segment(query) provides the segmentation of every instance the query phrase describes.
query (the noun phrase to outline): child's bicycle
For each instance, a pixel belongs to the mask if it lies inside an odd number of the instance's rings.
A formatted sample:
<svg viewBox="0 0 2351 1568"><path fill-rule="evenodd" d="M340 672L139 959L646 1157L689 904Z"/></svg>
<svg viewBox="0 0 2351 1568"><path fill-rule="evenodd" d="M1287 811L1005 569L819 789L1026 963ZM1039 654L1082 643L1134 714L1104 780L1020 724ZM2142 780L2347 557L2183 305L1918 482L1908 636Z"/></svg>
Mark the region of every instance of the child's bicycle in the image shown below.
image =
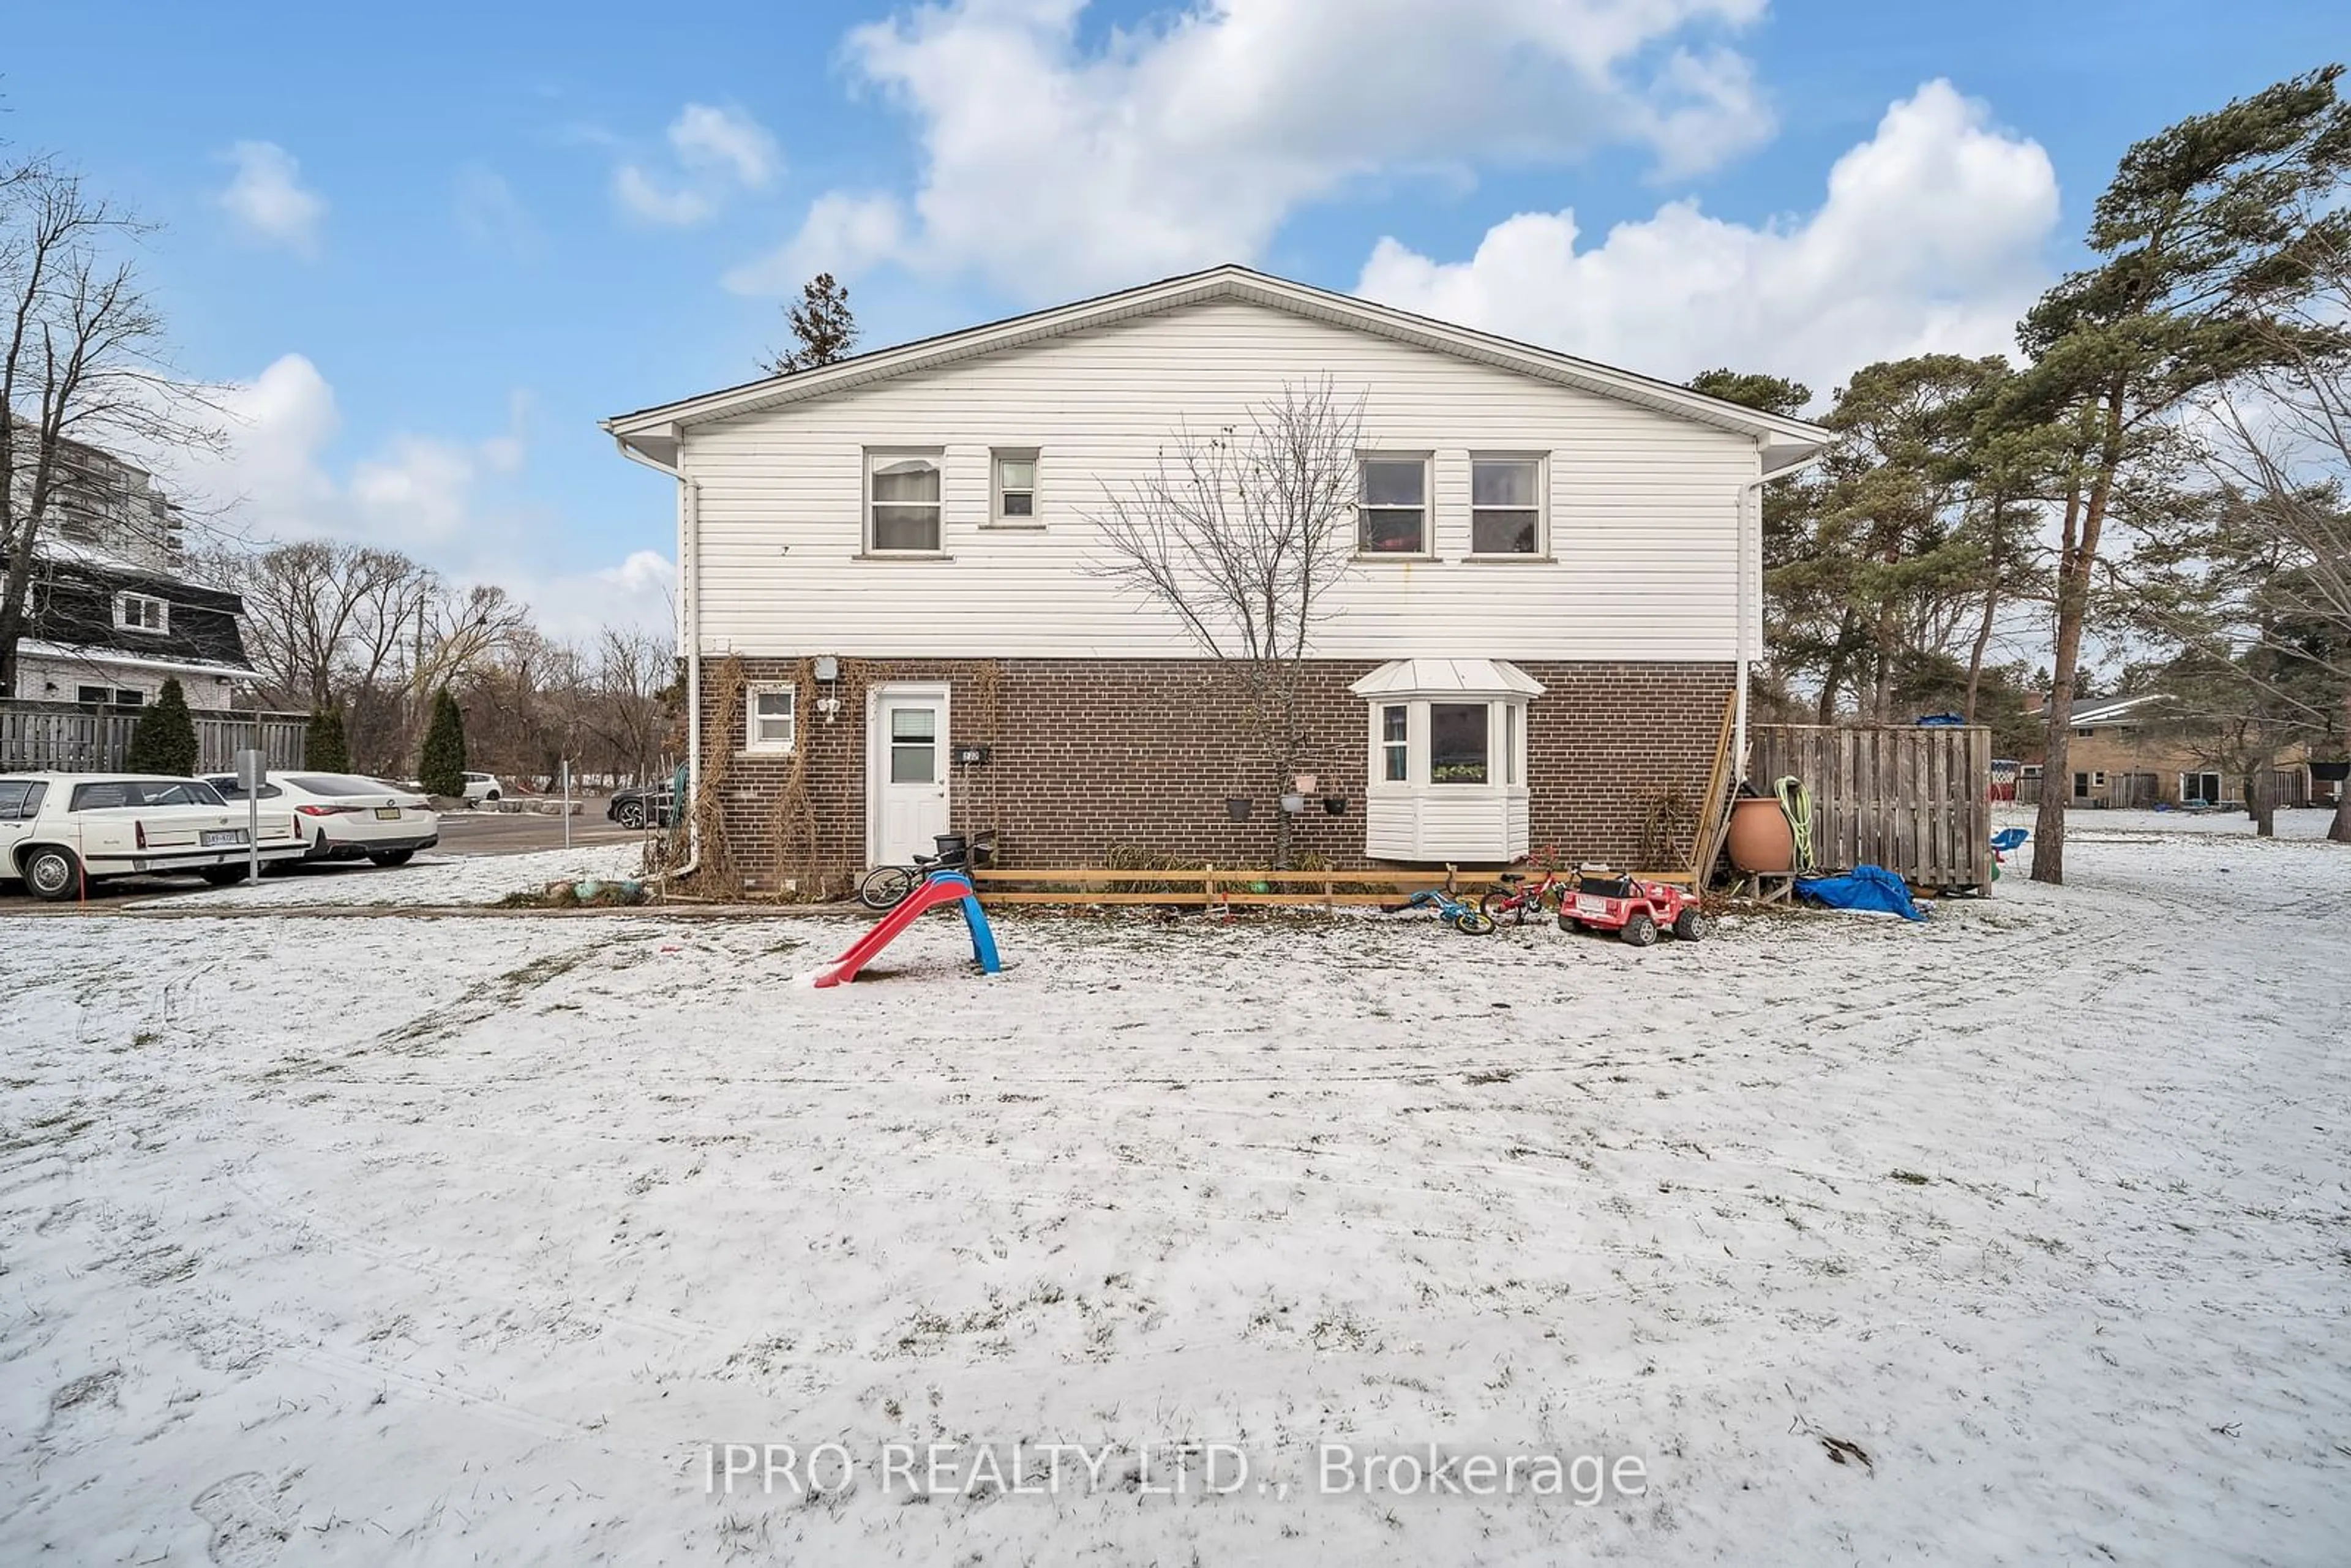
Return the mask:
<svg viewBox="0 0 2351 1568"><path fill-rule="evenodd" d="M1505 871L1498 875L1498 884L1480 896L1479 911L1498 924L1506 917L1521 925L1531 918L1540 921L1554 911L1564 888L1554 847L1547 845L1531 855L1529 862L1537 876L1531 883L1525 873Z"/></svg>
<svg viewBox="0 0 2351 1568"><path fill-rule="evenodd" d="M1387 913L1398 913L1427 906L1434 909L1439 921L1462 934L1474 936L1493 934L1497 928L1496 920L1455 894L1451 887L1451 870L1448 866L1446 888L1416 892L1401 903L1381 906Z"/></svg>
<svg viewBox="0 0 2351 1568"><path fill-rule="evenodd" d="M911 866L877 866L861 878L856 894L861 904L871 910L886 911L903 902L914 890L940 872L965 871L975 862L985 864L992 854L994 833L984 831L969 841L961 834L938 835L935 841L940 852L931 856L916 855Z"/></svg>

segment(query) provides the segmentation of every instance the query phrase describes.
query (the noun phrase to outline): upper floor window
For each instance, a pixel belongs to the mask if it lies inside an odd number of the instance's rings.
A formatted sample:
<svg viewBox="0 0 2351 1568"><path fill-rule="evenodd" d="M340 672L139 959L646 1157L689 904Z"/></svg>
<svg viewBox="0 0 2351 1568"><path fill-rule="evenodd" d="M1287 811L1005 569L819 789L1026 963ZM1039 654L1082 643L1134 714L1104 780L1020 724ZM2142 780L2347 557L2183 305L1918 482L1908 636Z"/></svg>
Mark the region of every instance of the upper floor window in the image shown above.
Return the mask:
<svg viewBox="0 0 2351 1568"><path fill-rule="evenodd" d="M165 600L152 596L121 591L114 597L114 624L119 629L162 633L169 631L169 603Z"/></svg>
<svg viewBox="0 0 2351 1568"><path fill-rule="evenodd" d="M872 452L868 455L868 503L867 550L875 553L937 553L942 548L942 492L939 457L936 453Z"/></svg>
<svg viewBox="0 0 2351 1568"><path fill-rule="evenodd" d="M993 484L992 519L998 522L1017 525L1032 523L1036 517L1036 486L1039 453L1034 449L998 449L992 453Z"/></svg>
<svg viewBox="0 0 2351 1568"><path fill-rule="evenodd" d="M796 685L755 685L747 691L746 751L789 754L796 743Z"/></svg>
<svg viewBox="0 0 2351 1568"><path fill-rule="evenodd" d="M1360 462L1359 552L1378 555L1424 555L1428 553L1428 460L1426 455L1404 456L1366 456Z"/></svg>
<svg viewBox="0 0 2351 1568"><path fill-rule="evenodd" d="M1482 556L1539 555L1542 553L1542 459L1532 456L1473 456L1471 466L1471 554Z"/></svg>

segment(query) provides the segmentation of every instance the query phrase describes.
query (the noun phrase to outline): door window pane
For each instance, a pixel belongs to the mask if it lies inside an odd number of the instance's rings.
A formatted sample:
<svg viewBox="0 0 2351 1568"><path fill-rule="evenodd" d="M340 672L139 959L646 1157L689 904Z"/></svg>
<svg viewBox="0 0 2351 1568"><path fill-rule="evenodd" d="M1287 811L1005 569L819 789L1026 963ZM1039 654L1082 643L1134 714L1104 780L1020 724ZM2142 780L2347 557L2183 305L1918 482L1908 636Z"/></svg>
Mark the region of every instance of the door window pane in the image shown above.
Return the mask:
<svg viewBox="0 0 2351 1568"><path fill-rule="evenodd" d="M1430 781L1434 784L1485 784L1489 781L1489 706L1485 704L1431 704L1430 708Z"/></svg>
<svg viewBox="0 0 2351 1568"><path fill-rule="evenodd" d="M889 712L891 783L936 783L936 710L929 707L893 707Z"/></svg>

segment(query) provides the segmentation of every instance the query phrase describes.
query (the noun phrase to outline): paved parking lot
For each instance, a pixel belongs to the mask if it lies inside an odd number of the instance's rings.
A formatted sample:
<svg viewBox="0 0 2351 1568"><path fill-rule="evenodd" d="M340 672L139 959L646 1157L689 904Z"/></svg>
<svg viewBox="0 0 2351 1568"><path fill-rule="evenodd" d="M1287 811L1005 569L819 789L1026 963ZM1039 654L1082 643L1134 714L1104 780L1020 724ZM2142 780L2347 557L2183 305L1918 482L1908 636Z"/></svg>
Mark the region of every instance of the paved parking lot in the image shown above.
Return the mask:
<svg viewBox="0 0 2351 1568"><path fill-rule="evenodd" d="M564 818L535 812L463 811L448 813L442 818L439 853L501 855L562 848L566 844ZM96 883L89 891L89 902L122 902L201 889L204 884L192 877L130 877ZM571 844L622 841L642 836L605 820L601 800L584 803L581 813L570 819ZM288 877L397 876L398 868L378 869L363 860L313 865L296 865L272 874ZM0 908L16 910L40 906L17 880L0 880Z"/></svg>

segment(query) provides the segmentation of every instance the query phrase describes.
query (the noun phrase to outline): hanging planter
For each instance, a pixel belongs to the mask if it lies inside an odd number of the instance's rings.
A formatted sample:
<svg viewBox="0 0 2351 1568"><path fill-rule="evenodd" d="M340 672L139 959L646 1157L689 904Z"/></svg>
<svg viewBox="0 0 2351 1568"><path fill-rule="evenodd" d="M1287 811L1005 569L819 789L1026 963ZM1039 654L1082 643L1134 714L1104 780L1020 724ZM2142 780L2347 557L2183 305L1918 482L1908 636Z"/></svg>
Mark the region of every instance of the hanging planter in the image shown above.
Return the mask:
<svg viewBox="0 0 2351 1568"><path fill-rule="evenodd" d="M1294 814L1302 813L1305 810L1305 796L1301 793L1293 791L1284 793L1280 798L1280 810L1286 813Z"/></svg>
<svg viewBox="0 0 2351 1568"><path fill-rule="evenodd" d="M1253 800L1245 797L1232 797L1227 799L1225 803L1228 820L1238 822L1250 820L1253 810Z"/></svg>
<svg viewBox="0 0 2351 1568"><path fill-rule="evenodd" d="M1343 815L1345 810L1348 803L1348 798L1339 794L1332 794L1322 797L1322 805L1327 813L1333 816Z"/></svg>

